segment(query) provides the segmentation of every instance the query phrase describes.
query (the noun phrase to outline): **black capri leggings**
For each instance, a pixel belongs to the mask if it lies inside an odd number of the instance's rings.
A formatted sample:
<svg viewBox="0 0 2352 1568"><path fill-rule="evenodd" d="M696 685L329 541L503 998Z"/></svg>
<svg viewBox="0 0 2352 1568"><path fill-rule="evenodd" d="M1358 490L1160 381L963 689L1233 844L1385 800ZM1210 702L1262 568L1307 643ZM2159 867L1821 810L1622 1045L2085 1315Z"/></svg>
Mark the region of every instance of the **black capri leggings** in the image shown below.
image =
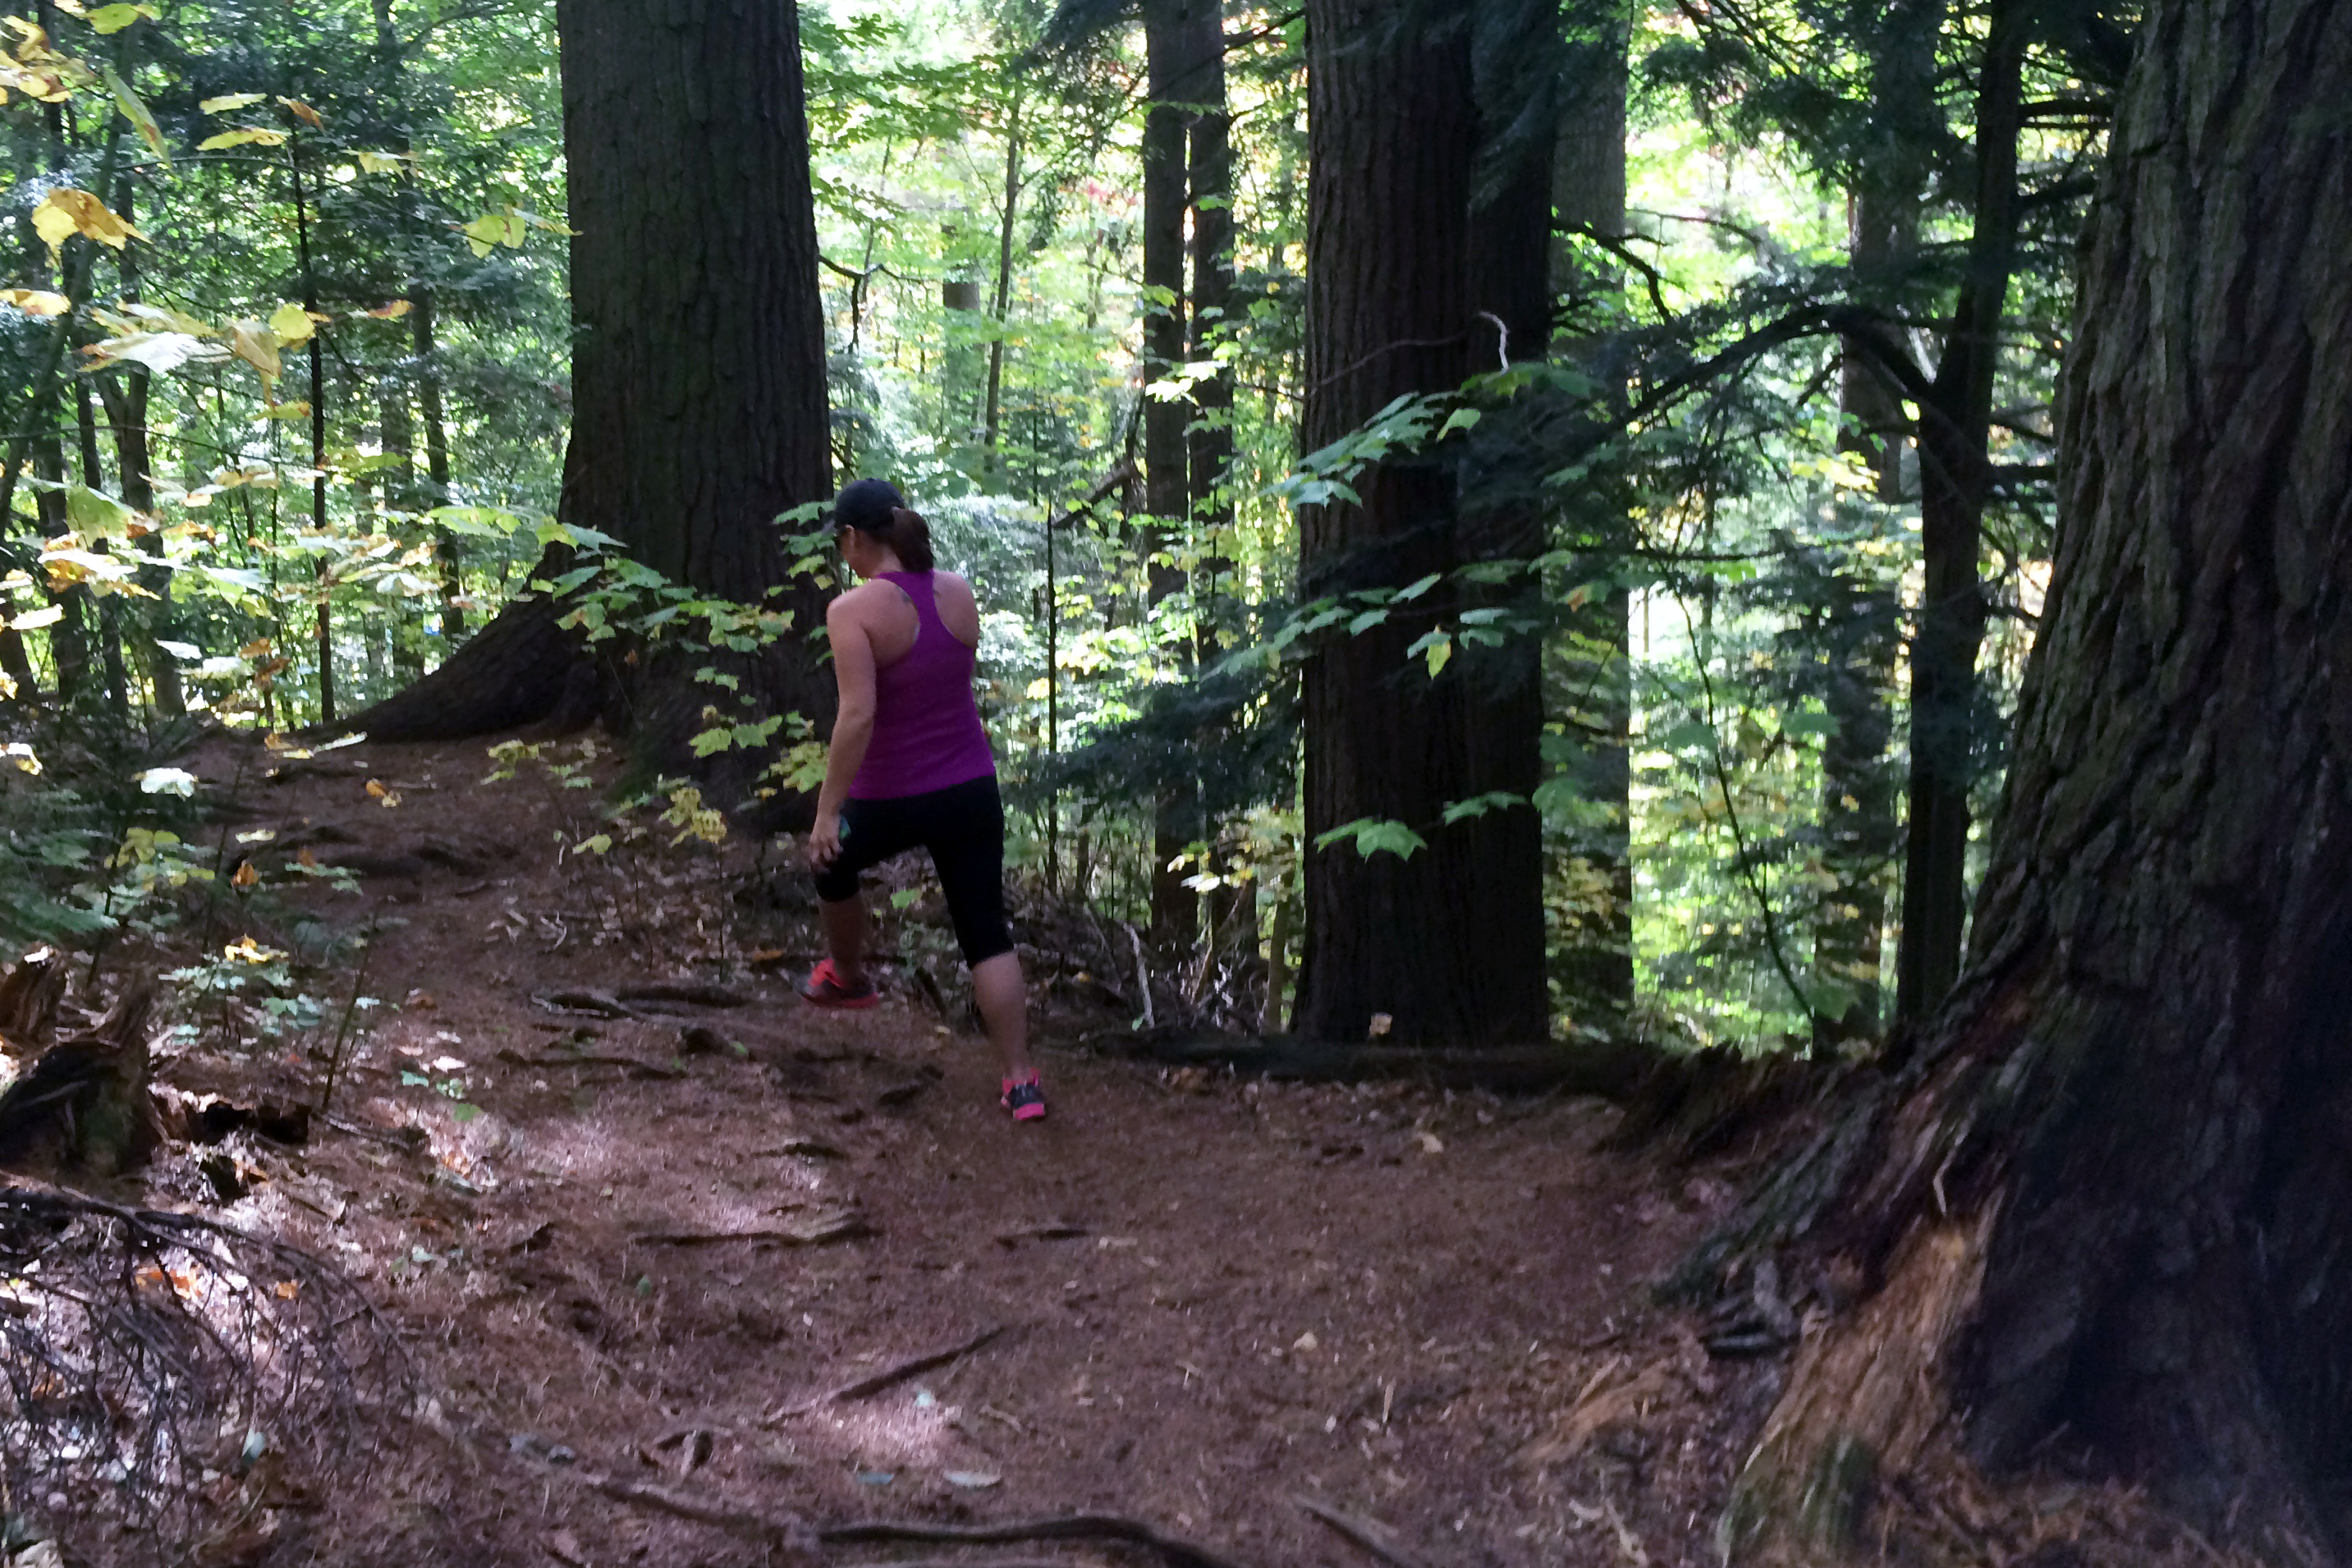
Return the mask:
<svg viewBox="0 0 2352 1568"><path fill-rule="evenodd" d="M860 872L918 846L928 848L941 883L960 948L971 965L1014 950L1004 910L1002 880L1005 819L995 777L990 775L920 795L886 799L849 799L841 809L841 853L815 879L818 896L829 904L845 901L858 894Z"/></svg>

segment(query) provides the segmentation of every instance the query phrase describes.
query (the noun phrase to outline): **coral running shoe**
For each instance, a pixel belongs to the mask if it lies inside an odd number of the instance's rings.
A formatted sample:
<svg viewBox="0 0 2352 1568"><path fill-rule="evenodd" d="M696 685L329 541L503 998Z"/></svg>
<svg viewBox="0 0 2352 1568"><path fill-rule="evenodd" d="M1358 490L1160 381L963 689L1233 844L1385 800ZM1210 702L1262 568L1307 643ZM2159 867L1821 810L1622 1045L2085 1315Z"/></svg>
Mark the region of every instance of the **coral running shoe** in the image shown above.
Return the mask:
<svg viewBox="0 0 2352 1568"><path fill-rule="evenodd" d="M1034 1070L1022 1079L1003 1079L1001 1103L1009 1110L1014 1121L1027 1121L1044 1119L1047 1111L1039 1077Z"/></svg>
<svg viewBox="0 0 2352 1568"><path fill-rule="evenodd" d="M819 962L798 989L804 1000L817 1006L834 1009L861 1009L874 1007L879 1001L878 990L870 980L854 988L843 982L830 957Z"/></svg>

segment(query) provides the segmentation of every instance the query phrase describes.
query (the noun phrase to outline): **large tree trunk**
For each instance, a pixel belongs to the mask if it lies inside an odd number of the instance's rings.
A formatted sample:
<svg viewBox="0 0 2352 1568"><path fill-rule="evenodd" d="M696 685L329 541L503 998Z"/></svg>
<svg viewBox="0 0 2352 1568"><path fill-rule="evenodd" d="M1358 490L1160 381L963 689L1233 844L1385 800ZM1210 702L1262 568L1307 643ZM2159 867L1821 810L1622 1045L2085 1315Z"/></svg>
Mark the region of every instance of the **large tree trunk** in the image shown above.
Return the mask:
<svg viewBox="0 0 2352 1568"><path fill-rule="evenodd" d="M2352 1216L2352 153L2340 107L2352 100L2352 9L2340 0L2158 0L2122 98L2084 255L2079 320L2063 395L2059 552L2042 637L2026 675L2012 766L1964 979L1889 1087L1858 1108L1846 1159L1792 1166L1768 1201L1860 1263L1874 1296L1805 1348L1742 1485L1727 1533L1812 1563L1820 1537L1851 1536L1872 1476L1901 1471L1949 1410L1980 1462L2015 1464L2060 1427L2201 1525L2279 1563L2337 1561L2314 1496L2343 1481L2352 1433L2352 1294L2336 1270ZM1809 1188L1834 1195L1824 1215L1785 1206Z"/></svg>
<svg viewBox="0 0 2352 1568"><path fill-rule="evenodd" d="M1307 936L1294 1028L1315 1038L1363 1040L1375 1014L1388 1015L1399 1043L1481 1044L1540 1039L1547 1023L1539 872L1527 806L1442 829L1443 807L1517 778L1535 736L1504 732L1535 709L1510 682L1526 672L1508 650L1429 679L1405 651L1425 624L1402 616L1361 635L1336 637L1318 647L1304 671ZM1496 246L1534 241L1534 258L1473 257L1473 185L1479 130L1466 27L1431 20L1410 0L1312 0L1307 9L1310 184L1306 447L1315 449L1349 432L1401 394L1450 387L1493 362L1497 335L1475 317L1532 276L1541 289L1547 226L1481 212L1482 234ZM1501 513L1464 521L1450 463L1433 454L1388 461L1357 480L1363 504L1310 508L1302 518L1302 595L1408 584L1520 533ZM1429 841L1415 856L1364 855L1346 841L1317 848L1317 836L1365 817L1404 821ZM1499 188L1522 192L1530 182L1506 177Z"/></svg>
<svg viewBox="0 0 2352 1568"><path fill-rule="evenodd" d="M1573 751L1569 762L1585 798L1604 819L1576 832L1569 847L1579 900L1557 934L1550 971L1570 1020L1612 1033L1622 1028L1634 1003L1630 743L1633 700L1629 593L1612 582L1629 521L1606 495L1573 498L1572 511L1594 511L1570 523L1592 546L1575 567L1570 589L1608 583L1567 615L1554 670L1556 700L1551 718L1561 725ZM1580 4L1570 13L1581 36L1566 51L1560 131L1552 179L1552 204L1562 233L1554 256L1554 293L1581 293L1614 280L1591 277L1566 235L1581 229L1615 237L1625 230L1627 36L1615 7ZM1591 344L1563 343L1562 352L1587 363L1597 379L1611 376L1611 366L1594 363Z"/></svg>
<svg viewBox="0 0 2352 1568"><path fill-rule="evenodd" d="M1918 430L1922 496L1923 588L1911 654L1911 765L1897 990L1898 1018L1925 1018L1942 1002L1958 971L1968 919L1967 864L1979 709L1975 669L1987 615L1979 574L1982 519L1991 475L1987 444L2007 291L2015 263L2022 69L2033 13L2028 0L1993 0L1980 64L1975 110L1977 192L1966 271Z"/></svg>
<svg viewBox="0 0 2352 1568"><path fill-rule="evenodd" d="M804 578L791 578L778 514L829 493L824 348L797 18L793 7L739 0L560 0L574 330L574 416L560 507L564 521L616 537L635 560L703 593L790 614L791 635L756 656L655 650L633 668L624 703L647 757L680 772L707 703L726 700L718 688L694 683L697 668L718 661L742 679L746 700L763 710L830 718L832 688L806 637L823 618L823 594ZM542 595L513 605L437 672L355 721L378 739L449 738L538 721L580 685L581 648ZM756 770L749 755L732 752L694 769L739 789Z"/></svg>

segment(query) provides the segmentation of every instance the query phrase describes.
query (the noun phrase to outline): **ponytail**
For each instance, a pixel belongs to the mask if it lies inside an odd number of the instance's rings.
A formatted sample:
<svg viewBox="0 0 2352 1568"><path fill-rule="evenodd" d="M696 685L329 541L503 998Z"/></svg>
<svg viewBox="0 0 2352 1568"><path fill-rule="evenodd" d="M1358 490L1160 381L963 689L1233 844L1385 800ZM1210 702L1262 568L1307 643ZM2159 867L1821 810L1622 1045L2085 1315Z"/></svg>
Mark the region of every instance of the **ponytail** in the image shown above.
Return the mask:
<svg viewBox="0 0 2352 1568"><path fill-rule="evenodd" d="M874 478L853 481L841 491L833 509L832 522L835 531L851 527L894 551L904 567L913 571L932 571L936 560L926 519L907 507L902 494L888 482Z"/></svg>
<svg viewBox="0 0 2352 1568"><path fill-rule="evenodd" d="M927 521L919 514L904 507L896 507L890 511L887 526L878 531L878 537L895 552L903 564L911 571L927 572L935 569L935 557Z"/></svg>

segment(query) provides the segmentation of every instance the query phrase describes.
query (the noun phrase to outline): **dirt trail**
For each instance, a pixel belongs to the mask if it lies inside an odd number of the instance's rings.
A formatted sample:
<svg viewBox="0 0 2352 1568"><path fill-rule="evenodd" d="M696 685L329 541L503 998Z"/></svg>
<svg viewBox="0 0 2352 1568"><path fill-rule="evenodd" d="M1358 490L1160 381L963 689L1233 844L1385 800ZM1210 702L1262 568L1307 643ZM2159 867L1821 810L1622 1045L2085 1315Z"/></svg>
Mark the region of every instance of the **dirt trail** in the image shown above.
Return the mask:
<svg viewBox="0 0 2352 1568"><path fill-rule="evenodd" d="M1686 1328L1646 1307L1644 1287L1731 1194L1727 1183L1595 1150L1615 1116L1599 1102L1258 1084L1075 1053L1060 1014L1042 1031L1051 1119L1015 1129L998 1109L984 1044L903 996L865 1015L814 1015L792 995L788 976L812 944L800 878L759 870L751 845L667 847L673 828L603 858L566 856L595 796L524 777L486 788L481 748L354 748L294 765L280 783L221 744L196 763L257 814L231 832L277 831L267 851L362 866L362 892L297 891L293 906L331 929L378 926L364 989L407 1004L379 1020L349 1068L332 1126L295 1152L241 1135L235 1151L265 1176L226 1216L289 1233L365 1279L408 1340L442 1431L420 1429L363 1493L264 1514L225 1560L722 1564L767 1560L756 1542L590 1489L604 1474L814 1521L1010 1521L1084 1510L1129 1514L1252 1568L1373 1561L1297 1506L1302 1493L1384 1522L1424 1566L1709 1563L1712 1514L1772 1389L1769 1368L1708 1360ZM290 1097L316 1066L264 1052L227 1065L208 1046L183 1053L162 1075L184 1091ZM683 981L726 986L750 1006L630 1004L679 1021L553 1012L535 996ZM824 1392L1002 1326L980 1349L872 1394L794 1412ZM1147 1562L1125 1549L1066 1544L994 1549L970 1561ZM152 1174L163 1194L202 1193L184 1150ZM834 1549L831 1563L898 1562L887 1547ZM761 974L746 955L781 950L793 963Z"/></svg>

